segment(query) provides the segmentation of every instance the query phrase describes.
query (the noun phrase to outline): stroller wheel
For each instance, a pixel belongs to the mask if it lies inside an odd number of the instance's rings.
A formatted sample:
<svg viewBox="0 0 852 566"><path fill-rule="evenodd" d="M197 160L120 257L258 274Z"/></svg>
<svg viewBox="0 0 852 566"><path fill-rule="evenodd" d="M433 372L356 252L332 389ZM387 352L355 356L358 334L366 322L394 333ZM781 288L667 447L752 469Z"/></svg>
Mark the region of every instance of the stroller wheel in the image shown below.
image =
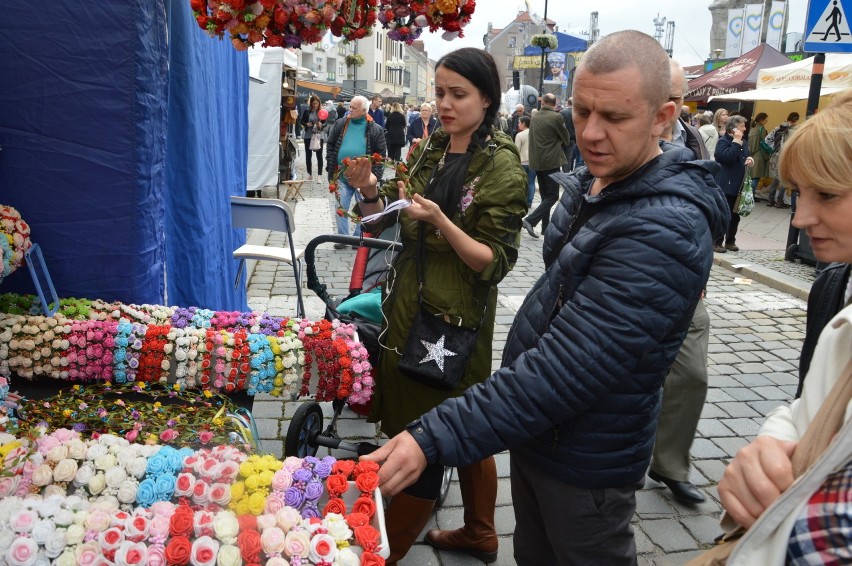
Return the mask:
<svg viewBox="0 0 852 566"><path fill-rule="evenodd" d="M308 402L301 405L296 411L291 420L286 436L284 450L285 456L294 456L302 458L309 456L313 456L317 453L319 446L315 441L317 436L321 433L323 422L322 410L319 404L315 402Z"/></svg>
<svg viewBox="0 0 852 566"><path fill-rule="evenodd" d="M452 481L452 477L454 468L453 467L445 466L443 472L442 481L440 491L438 498L436 502L436 507L441 507L446 499Z"/></svg>

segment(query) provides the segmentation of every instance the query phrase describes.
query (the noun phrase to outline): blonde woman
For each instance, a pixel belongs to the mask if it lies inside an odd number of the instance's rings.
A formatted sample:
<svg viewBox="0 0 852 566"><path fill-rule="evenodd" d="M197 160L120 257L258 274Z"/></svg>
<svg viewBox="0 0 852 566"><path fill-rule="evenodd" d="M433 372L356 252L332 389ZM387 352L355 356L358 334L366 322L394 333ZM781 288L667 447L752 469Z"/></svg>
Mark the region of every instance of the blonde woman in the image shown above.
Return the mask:
<svg viewBox="0 0 852 566"><path fill-rule="evenodd" d="M848 564L852 561L852 535L849 528L849 486L852 479L852 402L847 403L842 427L820 459L808 468L794 484L791 458L805 431L852 359L852 320L852 289L847 285L842 288L842 304L848 305L822 329L801 397L789 405L777 408L769 415L756 440L739 451L726 470L718 489L722 503L731 518L750 529L734 550L727 565ZM780 155L780 173L783 184L799 191L793 225L807 231L815 255L820 261L852 263L852 187L848 181L852 176L852 136L852 89L835 96L834 100L789 137ZM765 511L778 501L773 513ZM812 327L810 308L808 330Z"/></svg>

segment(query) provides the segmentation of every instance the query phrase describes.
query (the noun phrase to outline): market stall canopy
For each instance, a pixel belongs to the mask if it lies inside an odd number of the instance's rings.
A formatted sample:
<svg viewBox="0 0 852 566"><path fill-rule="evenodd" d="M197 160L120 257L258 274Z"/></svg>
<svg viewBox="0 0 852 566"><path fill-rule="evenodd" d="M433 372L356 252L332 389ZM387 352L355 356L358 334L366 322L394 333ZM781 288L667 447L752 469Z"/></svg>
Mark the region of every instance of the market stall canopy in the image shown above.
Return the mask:
<svg viewBox="0 0 852 566"><path fill-rule="evenodd" d="M813 57L800 61L761 70L758 77L756 89L742 92L714 96L713 100L754 101L767 100L785 102L808 99L813 63ZM828 53L826 58L820 95L824 96L833 94L852 87L852 54Z"/></svg>
<svg viewBox="0 0 852 566"><path fill-rule="evenodd" d="M789 63L789 58L765 43L725 65L689 81L685 101L705 101L713 96L743 91L755 88L760 70Z"/></svg>
<svg viewBox="0 0 852 566"><path fill-rule="evenodd" d="M582 52L588 50L588 42L586 39L559 32L555 32L558 43L556 49L545 49L545 54L554 51L560 53ZM527 45L524 50L524 55L541 55L542 51L541 48L533 45Z"/></svg>
<svg viewBox="0 0 852 566"><path fill-rule="evenodd" d="M341 91L341 87L329 84L300 79L297 81L299 92L320 92L330 94L336 98Z"/></svg>

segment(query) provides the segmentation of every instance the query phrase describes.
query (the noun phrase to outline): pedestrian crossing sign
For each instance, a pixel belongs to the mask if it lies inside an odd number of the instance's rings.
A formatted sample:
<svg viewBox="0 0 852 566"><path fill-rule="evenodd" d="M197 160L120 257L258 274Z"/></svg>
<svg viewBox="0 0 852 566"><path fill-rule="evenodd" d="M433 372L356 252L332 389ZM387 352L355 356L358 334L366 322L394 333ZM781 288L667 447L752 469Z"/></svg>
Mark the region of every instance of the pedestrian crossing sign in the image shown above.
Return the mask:
<svg viewBox="0 0 852 566"><path fill-rule="evenodd" d="M852 0L809 0L803 50L807 52L839 52L848 53L852 52L852 31L847 15L852 14Z"/></svg>

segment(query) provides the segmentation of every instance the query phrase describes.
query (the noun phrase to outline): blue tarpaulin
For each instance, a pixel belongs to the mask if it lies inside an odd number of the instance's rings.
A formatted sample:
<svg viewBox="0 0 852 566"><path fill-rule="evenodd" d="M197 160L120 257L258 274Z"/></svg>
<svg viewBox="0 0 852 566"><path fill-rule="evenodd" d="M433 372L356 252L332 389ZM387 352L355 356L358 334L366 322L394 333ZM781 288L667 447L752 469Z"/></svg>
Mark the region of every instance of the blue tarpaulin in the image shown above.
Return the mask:
<svg viewBox="0 0 852 566"><path fill-rule="evenodd" d="M555 33L558 43L557 48L553 50L545 49L545 54L553 51L561 53L583 52L587 50L588 46L588 42L586 39L559 32ZM529 45L524 48L524 55L541 55L542 51L540 47Z"/></svg>
<svg viewBox="0 0 852 566"><path fill-rule="evenodd" d="M86 4L58 2L41 3L36 14L30 1L11 0L3 4L6 20L0 43L0 202L16 207L31 226L32 240L40 244L59 295L142 303L163 303L168 279L169 303L221 309L245 309L244 293L231 290L236 266L230 255L243 236L229 227L228 196L244 193L247 134L247 61L227 43L207 38L194 22L186 0L132 0ZM24 268L5 280L0 292L33 290Z"/></svg>

